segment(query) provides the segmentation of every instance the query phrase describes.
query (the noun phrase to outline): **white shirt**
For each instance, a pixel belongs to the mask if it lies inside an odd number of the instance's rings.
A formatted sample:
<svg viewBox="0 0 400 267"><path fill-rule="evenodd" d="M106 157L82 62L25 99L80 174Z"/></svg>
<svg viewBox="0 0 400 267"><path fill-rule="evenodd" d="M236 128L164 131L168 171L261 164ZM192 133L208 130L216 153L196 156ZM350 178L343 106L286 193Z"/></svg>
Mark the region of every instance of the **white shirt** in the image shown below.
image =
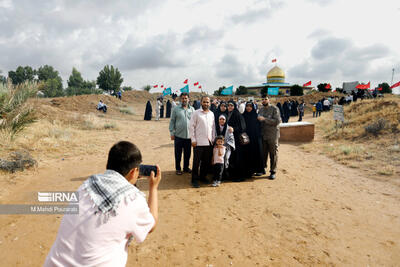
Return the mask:
<svg viewBox="0 0 400 267"><path fill-rule="evenodd" d="M190 122L190 131L191 141L197 143L197 146L208 146L213 143L216 135L214 113L209 110L208 112L204 112L202 108L194 111L191 117Z"/></svg>
<svg viewBox="0 0 400 267"><path fill-rule="evenodd" d="M79 215L75 214L65 214L60 225L56 240L49 253L44 264L45 267L50 266L125 266L127 261L127 252L126 247L129 233L133 236L138 243L143 242L149 232L153 227L155 222L147 204L146 200L142 195L136 194L135 200L122 200L119 204L117 210L117 216L110 216L106 224L102 221L104 215L100 214L95 214L96 208L86 191L82 186L78 189L79 195Z"/></svg>
<svg viewBox="0 0 400 267"><path fill-rule="evenodd" d="M238 109L241 114L243 114L245 110L246 105L244 102L240 104Z"/></svg>
<svg viewBox="0 0 400 267"><path fill-rule="evenodd" d="M330 103L328 99L325 99L323 103L324 106L330 106Z"/></svg>

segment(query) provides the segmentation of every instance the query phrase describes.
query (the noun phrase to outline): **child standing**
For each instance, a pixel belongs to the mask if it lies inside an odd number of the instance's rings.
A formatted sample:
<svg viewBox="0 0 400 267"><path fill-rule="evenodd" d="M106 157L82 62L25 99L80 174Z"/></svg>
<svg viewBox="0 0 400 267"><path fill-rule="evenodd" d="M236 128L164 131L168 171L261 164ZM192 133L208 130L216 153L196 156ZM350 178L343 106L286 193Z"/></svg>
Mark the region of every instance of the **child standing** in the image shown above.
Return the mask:
<svg viewBox="0 0 400 267"><path fill-rule="evenodd" d="M213 150L213 158L212 163L214 166L214 180L212 184L213 187L218 187L221 183L225 163L224 160L226 151L226 147L224 145L225 139L224 141L224 136L220 135L216 137L215 142L215 146Z"/></svg>

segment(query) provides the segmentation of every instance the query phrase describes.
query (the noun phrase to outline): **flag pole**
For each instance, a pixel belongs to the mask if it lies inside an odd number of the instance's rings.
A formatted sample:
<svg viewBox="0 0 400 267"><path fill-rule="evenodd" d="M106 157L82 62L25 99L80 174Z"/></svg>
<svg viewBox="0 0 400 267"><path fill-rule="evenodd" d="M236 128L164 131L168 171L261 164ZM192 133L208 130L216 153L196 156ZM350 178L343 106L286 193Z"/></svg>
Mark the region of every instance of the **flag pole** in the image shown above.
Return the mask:
<svg viewBox="0 0 400 267"><path fill-rule="evenodd" d="M391 86L393 85L394 72L395 70L396 69L392 68L392 73Z"/></svg>

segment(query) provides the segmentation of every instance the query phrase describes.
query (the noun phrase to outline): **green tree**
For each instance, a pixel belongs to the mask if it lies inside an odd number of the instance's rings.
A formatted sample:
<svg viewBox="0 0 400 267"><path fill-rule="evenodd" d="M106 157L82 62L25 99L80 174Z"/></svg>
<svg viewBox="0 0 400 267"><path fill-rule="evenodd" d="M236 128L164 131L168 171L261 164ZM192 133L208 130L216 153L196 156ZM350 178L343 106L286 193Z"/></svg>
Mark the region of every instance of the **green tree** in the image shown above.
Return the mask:
<svg viewBox="0 0 400 267"><path fill-rule="evenodd" d="M121 90L126 91L131 91L134 89L130 86L125 86L121 88L123 89Z"/></svg>
<svg viewBox="0 0 400 267"><path fill-rule="evenodd" d="M222 90L226 88L225 86L221 86L223 87L219 87L219 89L214 91L213 95L216 96L221 96L221 94Z"/></svg>
<svg viewBox="0 0 400 267"><path fill-rule="evenodd" d="M23 66L18 66L16 70L17 71L9 71L8 75L14 85L20 84L26 81L32 81L34 80L35 70L31 68L33 67L28 66L22 67Z"/></svg>
<svg viewBox="0 0 400 267"><path fill-rule="evenodd" d="M262 88L260 92L261 94L261 96L267 96L268 94L268 86L267 88L266 86Z"/></svg>
<svg viewBox="0 0 400 267"><path fill-rule="evenodd" d="M112 91L117 92L119 89L123 81L123 79L119 70L111 65L112 66L106 65L99 73L99 75L97 79L97 83L101 89L102 89L111 93Z"/></svg>
<svg viewBox="0 0 400 267"><path fill-rule="evenodd" d="M383 89L382 90L378 92L383 93L392 93L392 89L390 89L390 87L388 83L385 82L380 84L379 83L378 87Z"/></svg>
<svg viewBox="0 0 400 267"><path fill-rule="evenodd" d="M326 88L327 83L319 83L321 84L317 85L318 91L321 92L328 92L331 90L327 89Z"/></svg>
<svg viewBox="0 0 400 267"><path fill-rule="evenodd" d="M236 95L247 95L248 93L248 91L246 87L241 85L236 89L235 94Z"/></svg>
<svg viewBox="0 0 400 267"><path fill-rule="evenodd" d="M300 86L296 84L291 87L290 88L290 96L303 96L304 92L303 94L303 88Z"/></svg>
<svg viewBox="0 0 400 267"><path fill-rule="evenodd" d="M45 65L40 67L37 71L38 79L41 83L42 82L39 86L40 91L44 93L46 97L56 97L63 96L64 92L62 84L62 79L59 74L58 71L53 68L54 67L47 65Z"/></svg>
<svg viewBox="0 0 400 267"><path fill-rule="evenodd" d="M64 89L63 91L62 85L61 78L59 79L55 78L53 79L49 79L40 83L39 88L39 90L43 92L46 97L56 97L63 96L64 94Z"/></svg>
<svg viewBox="0 0 400 267"><path fill-rule="evenodd" d="M71 75L69 77L68 82L67 80L68 87L73 87L80 88L84 87L83 85L84 81L80 72L74 67L73 67Z"/></svg>
<svg viewBox="0 0 400 267"><path fill-rule="evenodd" d="M1 74L2 72L0 69L0 83L5 84L7 81L6 77Z"/></svg>
<svg viewBox="0 0 400 267"><path fill-rule="evenodd" d="M151 89L152 88L151 85L145 85L145 87L144 85L142 89L145 91L149 92Z"/></svg>

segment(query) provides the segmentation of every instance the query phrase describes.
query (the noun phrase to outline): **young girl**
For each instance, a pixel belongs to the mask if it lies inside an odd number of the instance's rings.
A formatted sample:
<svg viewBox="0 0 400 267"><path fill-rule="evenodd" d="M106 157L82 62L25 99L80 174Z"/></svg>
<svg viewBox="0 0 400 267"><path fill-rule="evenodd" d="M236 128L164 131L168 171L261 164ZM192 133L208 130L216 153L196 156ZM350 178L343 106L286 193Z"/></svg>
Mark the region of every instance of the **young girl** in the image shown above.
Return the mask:
<svg viewBox="0 0 400 267"><path fill-rule="evenodd" d="M214 166L214 177L213 181L212 186L215 187L219 186L221 182L224 169L226 148L224 145L225 140L224 136L220 135L216 137L215 141L215 145L213 151L213 158L212 163Z"/></svg>

